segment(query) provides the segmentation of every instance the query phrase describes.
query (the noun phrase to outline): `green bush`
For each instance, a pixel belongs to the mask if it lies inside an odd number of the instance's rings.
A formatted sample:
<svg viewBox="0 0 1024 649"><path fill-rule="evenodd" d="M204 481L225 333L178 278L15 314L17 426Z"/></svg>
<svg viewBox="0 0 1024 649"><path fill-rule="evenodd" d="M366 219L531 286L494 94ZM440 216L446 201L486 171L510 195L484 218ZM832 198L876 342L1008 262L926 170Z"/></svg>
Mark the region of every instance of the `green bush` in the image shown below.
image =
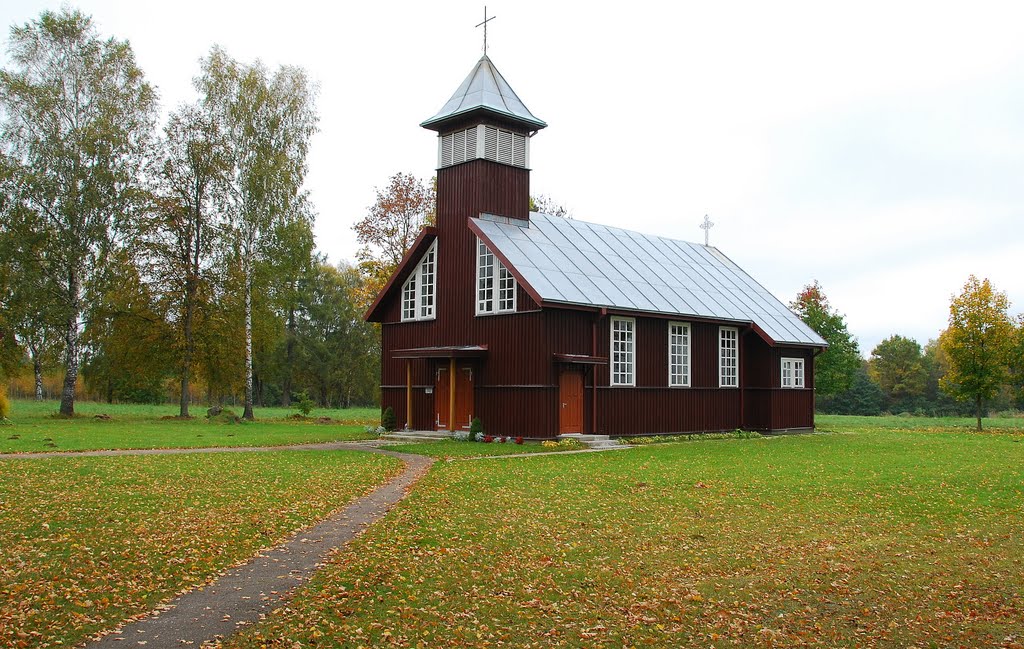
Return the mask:
<svg viewBox="0 0 1024 649"><path fill-rule="evenodd" d="M242 419L232 410L227 408L218 408L216 407L209 410L207 416L208 421L212 423L227 424L232 424L241 423Z"/></svg>
<svg viewBox="0 0 1024 649"><path fill-rule="evenodd" d="M4 388L3 390L0 390L0 420L4 420L7 419L10 413L10 403L8 399Z"/></svg>
<svg viewBox="0 0 1024 649"><path fill-rule="evenodd" d="M392 407L388 406L383 412L381 418L381 426L388 432L392 432L396 430L397 426L397 421L396 416Z"/></svg>
<svg viewBox="0 0 1024 649"><path fill-rule="evenodd" d="M663 443L691 441L699 441L729 439L755 439L763 437L760 433L753 431L736 430L732 432L718 432L696 433L677 435L645 436L641 437L621 438L622 442L629 445L638 446Z"/></svg>
<svg viewBox="0 0 1024 649"><path fill-rule="evenodd" d="M485 432L481 421L478 417L474 417L471 422L469 432L473 434Z"/></svg>

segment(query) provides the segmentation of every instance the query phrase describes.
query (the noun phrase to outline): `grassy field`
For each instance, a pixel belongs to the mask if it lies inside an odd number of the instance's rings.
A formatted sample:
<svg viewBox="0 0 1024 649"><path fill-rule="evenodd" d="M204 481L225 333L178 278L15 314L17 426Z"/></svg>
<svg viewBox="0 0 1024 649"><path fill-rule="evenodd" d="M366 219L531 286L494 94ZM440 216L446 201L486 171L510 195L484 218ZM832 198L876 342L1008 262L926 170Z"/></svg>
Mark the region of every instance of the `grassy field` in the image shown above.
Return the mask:
<svg viewBox="0 0 1024 649"><path fill-rule="evenodd" d="M361 452L310 452L238 453L94 458L0 459L0 647L70 646L98 630L110 628L130 616L146 612L175 593L199 585L222 570L282 540L292 532L322 518L400 470L400 461Z"/></svg>
<svg viewBox="0 0 1024 649"><path fill-rule="evenodd" d="M178 408L171 405L132 405L76 403L76 418L66 419L53 417L60 404L54 402L14 401L10 419L15 425L0 427L0 452L74 451L96 449L189 448L220 446L275 446L299 443L362 439L374 436L365 434L365 425L379 423L379 411L375 408L356 408L345 410L313 410L309 420L298 421L288 418L297 412L282 408L260 408L255 411L256 421L233 424L208 421L205 416L206 408L194 407L195 419L175 420ZM96 414L109 414L110 420L95 419ZM317 423L319 417L330 417L331 423Z"/></svg>
<svg viewBox="0 0 1024 649"><path fill-rule="evenodd" d="M953 432L976 431L976 419L969 417L927 417L905 416L857 416L816 414L815 419L816 428L821 431L832 432L901 431L934 432ZM1024 417L983 417L983 432L1000 433L1024 433Z"/></svg>
<svg viewBox="0 0 1024 649"><path fill-rule="evenodd" d="M660 445L618 452L438 464L402 504L337 556L288 607L226 642L227 647L514 646L764 646L1023 646L1024 638L1024 558L1020 536L1024 523L1024 434L981 435L952 432L867 432Z"/></svg>

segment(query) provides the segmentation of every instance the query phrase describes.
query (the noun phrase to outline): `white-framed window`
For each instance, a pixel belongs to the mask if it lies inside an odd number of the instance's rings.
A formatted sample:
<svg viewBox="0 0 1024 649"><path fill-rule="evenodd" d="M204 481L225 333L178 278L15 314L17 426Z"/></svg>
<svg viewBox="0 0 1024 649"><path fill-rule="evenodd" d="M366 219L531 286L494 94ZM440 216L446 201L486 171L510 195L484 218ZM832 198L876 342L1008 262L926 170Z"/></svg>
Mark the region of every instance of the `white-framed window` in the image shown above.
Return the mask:
<svg viewBox="0 0 1024 649"><path fill-rule="evenodd" d="M635 318L612 317L610 321L611 375L611 386L635 386Z"/></svg>
<svg viewBox="0 0 1024 649"><path fill-rule="evenodd" d="M719 327L719 387L739 387L738 372L738 329L734 327Z"/></svg>
<svg viewBox="0 0 1024 649"><path fill-rule="evenodd" d="M477 288L477 315L484 314L515 312L516 307L516 280L509 270L502 264L484 242L478 239Z"/></svg>
<svg viewBox="0 0 1024 649"><path fill-rule="evenodd" d="M402 311L401 316L403 321L424 320L435 318L436 290L436 240L428 249L415 269L406 281L402 289Z"/></svg>
<svg viewBox="0 0 1024 649"><path fill-rule="evenodd" d="M670 322L668 326L668 364L669 368L668 379L668 385L672 387L690 387L690 327L688 323Z"/></svg>
<svg viewBox="0 0 1024 649"><path fill-rule="evenodd" d="M805 361L801 358L781 358L781 388L801 388L805 387Z"/></svg>

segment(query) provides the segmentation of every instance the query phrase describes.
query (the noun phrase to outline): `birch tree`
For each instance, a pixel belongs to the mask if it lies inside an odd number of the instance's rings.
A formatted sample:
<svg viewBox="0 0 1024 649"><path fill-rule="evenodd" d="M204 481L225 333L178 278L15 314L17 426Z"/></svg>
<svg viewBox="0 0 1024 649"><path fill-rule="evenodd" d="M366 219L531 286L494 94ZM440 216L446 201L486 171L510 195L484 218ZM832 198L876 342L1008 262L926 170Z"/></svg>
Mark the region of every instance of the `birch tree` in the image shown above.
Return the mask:
<svg viewBox="0 0 1024 649"><path fill-rule="evenodd" d="M38 19L11 29L8 52L13 68L0 70L0 143L11 174L12 197L24 210L23 232L36 232L43 240L38 252L31 255L36 270L58 289L56 297L63 323L65 373L59 410L62 415L73 416L79 367L80 331L84 287L103 264L118 231L144 201L138 182L143 176L156 113L156 92L145 80L128 42L101 38L91 19L78 11L64 9L59 12L44 11Z"/></svg>
<svg viewBox="0 0 1024 649"><path fill-rule="evenodd" d="M189 418L190 386L196 357L196 326L203 303L201 296L208 293L209 273L217 243L221 237L220 218L213 199L223 186L229 163L227 143L213 117L199 106L184 106L171 115L165 128L159 168L159 196L155 208L143 220L140 230L142 247L146 254L146 270L166 306L167 319L173 323L180 389L179 417Z"/></svg>
<svg viewBox="0 0 1024 649"><path fill-rule="evenodd" d="M245 356L245 418L253 419L252 300L254 285L254 265L265 253L276 225L295 216L305 203L302 187L307 168L307 156L310 140L317 127L317 117L314 106L316 90L300 67L283 66L272 73L261 63L241 64L216 47L202 63L202 73L197 82L204 106L214 117L226 139L229 151L226 190L223 194L223 211L229 222L229 229L240 258L243 281Z"/></svg>

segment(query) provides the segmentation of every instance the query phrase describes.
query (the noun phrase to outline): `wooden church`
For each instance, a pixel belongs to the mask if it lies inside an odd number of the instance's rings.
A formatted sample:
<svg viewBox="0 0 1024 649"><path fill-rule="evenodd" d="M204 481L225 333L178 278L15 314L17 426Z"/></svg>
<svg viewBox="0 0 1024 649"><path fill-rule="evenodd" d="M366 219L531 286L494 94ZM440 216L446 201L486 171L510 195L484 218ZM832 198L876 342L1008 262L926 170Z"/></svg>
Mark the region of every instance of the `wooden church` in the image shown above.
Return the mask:
<svg viewBox="0 0 1024 649"><path fill-rule="evenodd" d="M588 433L620 436L744 429L770 432L814 427L814 358L827 344L784 305L716 248L530 211L530 149L532 137L547 125L530 112L485 54L440 111L420 125L438 133L437 226L424 229L365 316L382 324L382 408L393 407L399 425L410 429L467 430L476 416L489 434L547 438L563 433Z"/></svg>

